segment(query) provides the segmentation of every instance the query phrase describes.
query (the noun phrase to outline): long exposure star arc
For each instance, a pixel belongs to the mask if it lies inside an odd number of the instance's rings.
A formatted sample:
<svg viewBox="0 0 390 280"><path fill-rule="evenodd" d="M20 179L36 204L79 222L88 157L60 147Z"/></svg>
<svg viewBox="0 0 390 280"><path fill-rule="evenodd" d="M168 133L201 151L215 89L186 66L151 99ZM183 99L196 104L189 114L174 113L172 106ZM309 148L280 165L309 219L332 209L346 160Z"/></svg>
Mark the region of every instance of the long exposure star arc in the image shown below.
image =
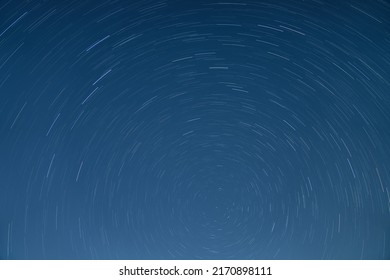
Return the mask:
<svg viewBox="0 0 390 280"><path fill-rule="evenodd" d="M390 6L388 1L279 1L188 1L113 1L8 1L0 4L0 259L390 259Z"/></svg>

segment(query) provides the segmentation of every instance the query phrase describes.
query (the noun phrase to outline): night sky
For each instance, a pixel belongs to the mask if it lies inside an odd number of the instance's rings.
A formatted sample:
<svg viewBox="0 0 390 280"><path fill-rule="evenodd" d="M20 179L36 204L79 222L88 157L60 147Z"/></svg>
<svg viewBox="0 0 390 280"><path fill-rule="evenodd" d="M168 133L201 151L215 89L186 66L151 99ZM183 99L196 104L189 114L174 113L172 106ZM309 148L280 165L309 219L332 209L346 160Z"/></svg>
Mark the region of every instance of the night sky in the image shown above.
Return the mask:
<svg viewBox="0 0 390 280"><path fill-rule="evenodd" d="M0 1L0 259L390 259L390 2L386 0L358 1L257 1L253 0L215 1L194 0L140 1Z"/></svg>

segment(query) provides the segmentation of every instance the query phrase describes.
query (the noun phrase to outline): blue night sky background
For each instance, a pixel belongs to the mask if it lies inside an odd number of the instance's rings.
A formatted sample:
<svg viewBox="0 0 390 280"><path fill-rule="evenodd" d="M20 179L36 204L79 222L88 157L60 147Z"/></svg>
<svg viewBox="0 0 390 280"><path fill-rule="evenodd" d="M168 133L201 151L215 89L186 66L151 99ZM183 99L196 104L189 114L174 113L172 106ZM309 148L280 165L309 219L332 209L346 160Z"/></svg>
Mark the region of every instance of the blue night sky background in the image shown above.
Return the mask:
<svg viewBox="0 0 390 280"><path fill-rule="evenodd" d="M145 1L12 1L0 0L0 259L390 259L390 1L358 1L270 1L241 0L227 1Z"/></svg>

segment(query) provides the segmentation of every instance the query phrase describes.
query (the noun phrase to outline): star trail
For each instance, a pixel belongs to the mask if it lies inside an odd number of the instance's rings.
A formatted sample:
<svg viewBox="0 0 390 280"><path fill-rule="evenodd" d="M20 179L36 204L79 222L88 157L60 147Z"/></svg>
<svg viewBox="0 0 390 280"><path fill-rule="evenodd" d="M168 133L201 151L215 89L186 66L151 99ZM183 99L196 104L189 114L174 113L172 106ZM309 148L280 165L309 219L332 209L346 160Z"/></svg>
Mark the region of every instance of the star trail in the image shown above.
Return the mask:
<svg viewBox="0 0 390 280"><path fill-rule="evenodd" d="M390 2L383 0L319 1L315 0L257 1L253 0L215 1L142 0L128 1L1 1L0 6L0 259L390 259Z"/></svg>

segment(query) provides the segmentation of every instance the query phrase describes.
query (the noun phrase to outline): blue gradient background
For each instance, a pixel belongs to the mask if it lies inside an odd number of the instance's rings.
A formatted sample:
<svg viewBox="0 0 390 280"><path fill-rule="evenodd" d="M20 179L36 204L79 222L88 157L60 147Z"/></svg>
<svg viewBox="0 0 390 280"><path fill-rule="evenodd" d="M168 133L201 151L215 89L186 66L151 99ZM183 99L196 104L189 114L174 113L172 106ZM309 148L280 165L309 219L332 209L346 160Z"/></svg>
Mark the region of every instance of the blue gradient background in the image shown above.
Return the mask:
<svg viewBox="0 0 390 280"><path fill-rule="evenodd" d="M93 1L0 1L0 258L5 259L390 259L390 3L385 1L237 1Z"/></svg>

